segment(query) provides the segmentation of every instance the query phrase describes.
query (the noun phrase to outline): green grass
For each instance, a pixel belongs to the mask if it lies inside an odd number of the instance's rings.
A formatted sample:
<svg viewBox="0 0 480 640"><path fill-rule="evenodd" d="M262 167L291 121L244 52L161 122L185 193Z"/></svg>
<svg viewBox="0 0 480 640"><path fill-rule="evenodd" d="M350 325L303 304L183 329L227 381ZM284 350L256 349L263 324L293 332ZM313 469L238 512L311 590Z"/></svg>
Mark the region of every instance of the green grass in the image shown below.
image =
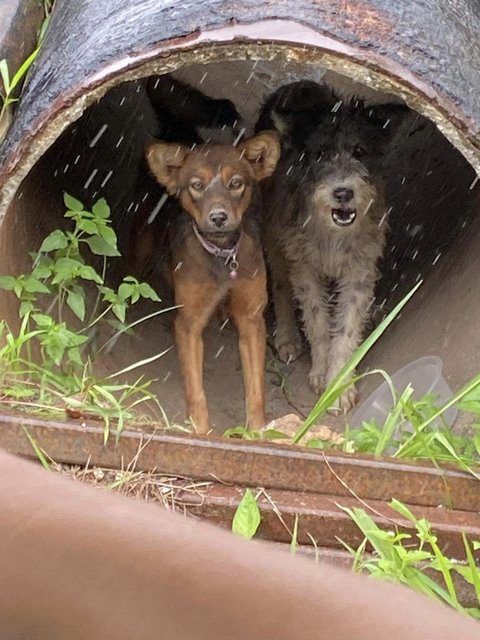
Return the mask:
<svg viewBox="0 0 480 640"><path fill-rule="evenodd" d="M43 3L45 17L40 28L37 42L37 46L31 54L26 59L12 76L9 69L7 59L0 60L0 76L2 80L4 92L0 96L1 101L0 114L0 127L7 113L8 107L19 100L15 95L17 90L36 58L40 50L47 27L49 23L51 13L53 9L53 3L47 0Z"/></svg>
<svg viewBox="0 0 480 640"><path fill-rule="evenodd" d="M89 211L77 200L65 193L66 230L55 230L44 239L38 251L32 254L32 270L25 274L0 276L0 287L15 294L19 302L19 331L13 331L5 321L0 322L0 403L18 409L75 417L96 417L104 421L106 442L113 424L119 436L127 420L135 419L139 409L148 405L150 411L166 422L165 415L155 395L150 390L151 382L140 376L132 383L127 378L132 372L162 357L167 351L160 352L106 376L96 375L95 357L125 333L143 321L170 310L164 308L134 322L126 322L127 311L141 299L160 300L152 288L130 276L125 277L116 290L106 285L105 278L107 261L119 257L116 234L111 226L109 206L101 199ZM97 260L103 265L100 273L91 265ZM102 345L101 337L106 331L108 336Z"/></svg>
<svg viewBox="0 0 480 640"><path fill-rule="evenodd" d="M458 611L468 614L480 620L480 570L476 565L471 548L478 549L480 545L477 541L470 543L463 533L463 541L467 560L466 564L462 564L444 554L438 545L437 537L431 532L431 524L424 518L417 519L405 505L394 499L389 505L412 524L416 530L415 539L409 534L396 531L385 531L378 527L370 516L361 508L342 508L353 520L365 537L363 541L356 550L343 543L346 549L353 555L353 571L367 573L373 577L403 584L433 599L442 601ZM455 572L464 578L473 588L476 600L475 607L465 607L460 604L454 581ZM434 573L441 579L437 582L433 578ZM368 544L375 553L368 552Z"/></svg>
<svg viewBox="0 0 480 640"><path fill-rule="evenodd" d="M480 541L468 542L466 535L462 534L466 560L462 565L456 560L449 557L440 549L436 535L432 532L430 522L424 518L416 518L407 506L393 498L389 506L414 526L415 535L397 531L387 531L380 528L363 508L348 508L340 506L356 524L365 537L356 550L338 538L339 542L352 554L352 571L369 575L374 578L402 584L435 600L445 603L458 611L480 620L480 570L477 566L472 552L480 548ZM250 539L254 536L261 522L261 514L253 494L248 488L237 508L232 524L232 531L238 535ZM456 588L455 573L460 576L473 587L472 592L476 600L475 606L466 607L461 604ZM299 517L296 513L289 551L295 555L298 547L298 537ZM319 562L319 551L315 540L308 533L315 551L315 560Z"/></svg>

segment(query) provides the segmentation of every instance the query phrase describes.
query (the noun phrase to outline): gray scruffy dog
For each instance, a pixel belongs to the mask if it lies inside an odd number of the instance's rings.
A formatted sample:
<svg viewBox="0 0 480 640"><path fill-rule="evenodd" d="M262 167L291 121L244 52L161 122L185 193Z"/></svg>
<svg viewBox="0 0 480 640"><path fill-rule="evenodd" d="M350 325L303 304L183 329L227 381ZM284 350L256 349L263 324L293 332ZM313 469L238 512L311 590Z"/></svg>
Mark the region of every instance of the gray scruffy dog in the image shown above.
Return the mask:
<svg viewBox="0 0 480 640"><path fill-rule="evenodd" d="M281 136L282 154L275 172L264 184L264 244L271 273L273 298L277 323L275 345L280 359L287 362L295 359L301 352L301 340L295 319L295 298L302 312L304 328L311 349L312 365L308 380L317 394L333 379L360 343L368 319L377 277L377 262L383 253L387 226L387 214L381 175L381 164L387 145L408 109L404 105L386 104L367 107L358 99L345 104L327 87L308 81L302 81L282 87L270 96L263 107L256 129L276 129ZM352 386L340 397L340 408L347 412L357 402L357 392Z"/></svg>

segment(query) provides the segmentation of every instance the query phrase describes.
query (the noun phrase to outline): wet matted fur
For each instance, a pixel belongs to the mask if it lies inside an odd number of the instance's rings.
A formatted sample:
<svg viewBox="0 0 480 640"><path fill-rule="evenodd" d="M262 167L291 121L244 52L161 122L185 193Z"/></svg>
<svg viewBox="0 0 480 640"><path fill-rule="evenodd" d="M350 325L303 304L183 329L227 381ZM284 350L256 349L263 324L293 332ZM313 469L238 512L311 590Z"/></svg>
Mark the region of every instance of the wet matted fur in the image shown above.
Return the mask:
<svg viewBox="0 0 480 640"><path fill-rule="evenodd" d="M302 312L304 329L311 351L312 365L308 380L317 394L334 378L359 344L368 319L377 277L377 263L383 252L388 224L381 167L387 145L407 110L403 105L387 104L367 107L358 99L344 104L329 88L307 81L301 81L281 88L271 95L262 110L256 129L275 128L281 136L282 154L274 174L263 183L264 209L263 241L271 274L276 323L275 343L279 358L284 361L294 360L301 352L301 341L295 318L295 299ZM357 391L351 386L340 399L340 407L348 411L357 401Z"/></svg>

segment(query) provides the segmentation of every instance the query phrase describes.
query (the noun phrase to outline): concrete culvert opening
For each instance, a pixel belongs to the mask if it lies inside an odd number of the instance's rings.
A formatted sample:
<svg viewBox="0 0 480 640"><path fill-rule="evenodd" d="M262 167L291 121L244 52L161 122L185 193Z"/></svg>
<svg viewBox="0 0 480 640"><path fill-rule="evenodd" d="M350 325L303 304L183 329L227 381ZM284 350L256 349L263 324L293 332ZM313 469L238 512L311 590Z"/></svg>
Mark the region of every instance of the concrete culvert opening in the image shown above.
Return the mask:
<svg viewBox="0 0 480 640"><path fill-rule="evenodd" d="M24 271L30 267L28 252L37 250L41 239L54 228L64 228L62 194L64 190L89 205L104 196L110 206L122 253L128 258L130 230L139 201L135 200L145 132L156 128L151 104L144 106L146 77L153 83L166 73L214 98L232 101L243 119L235 129L200 129L205 140L232 142L244 128L244 135L252 134L260 106L273 89L304 78L327 83L344 101L355 95L370 104L406 101L413 109L393 139L385 164L390 229L374 306L379 317L388 310L420 279L426 280L416 297L368 356L362 368L383 367L390 373L424 354L441 356L446 379L454 389L480 369L480 340L474 327L480 293L476 275L476 238L480 230L477 217L479 191L475 170L479 157L448 119L432 122L425 98L381 73L375 73L353 60L351 66L346 58L313 47L300 56L300 47L266 44L203 46L196 52L172 52L165 62L157 53L146 63L105 77L83 88L71 103L51 112L43 127L31 133L30 148L16 151L12 142L7 140L7 172L3 177L5 216L0 233L0 272L5 273ZM218 432L244 422L244 390L235 328L214 316L205 333L205 387L213 429ZM309 350L293 365L282 365L270 347L267 353L266 392L267 412L277 417L290 412L307 415L317 399L308 386ZM138 326L135 336L123 336L98 364L104 371L115 371L173 345L172 312ZM158 378L153 387L171 422L183 422L185 416L182 381L174 348L144 371L146 378ZM10 321L16 317L16 302L2 291L2 316ZM134 318L159 308L154 303L144 303L134 314ZM360 388L362 399L377 382L370 380ZM269 311L269 333L275 328ZM159 284L154 273L150 274L154 287ZM439 132L439 123L450 140ZM200 56L202 64L192 64Z"/></svg>

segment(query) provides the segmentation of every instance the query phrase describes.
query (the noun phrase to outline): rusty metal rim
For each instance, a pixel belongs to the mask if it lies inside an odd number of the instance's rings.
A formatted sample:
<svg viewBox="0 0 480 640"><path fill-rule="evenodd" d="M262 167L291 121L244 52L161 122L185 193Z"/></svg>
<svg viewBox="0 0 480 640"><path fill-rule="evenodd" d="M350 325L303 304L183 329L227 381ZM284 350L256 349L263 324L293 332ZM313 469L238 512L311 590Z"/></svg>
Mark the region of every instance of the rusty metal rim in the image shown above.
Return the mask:
<svg viewBox="0 0 480 640"><path fill-rule="evenodd" d="M480 502L480 482L471 475L455 469L439 468L428 463L408 462L391 459L377 460L371 456L345 454L335 451L325 452L313 449L260 442L203 437L170 432L149 434L127 430L123 431L116 446L113 436L104 446L102 427L82 423L54 421L26 414L1 412L0 417L0 446L11 453L36 458L25 432L25 428L44 451L56 461L121 469L135 461L135 470L153 471L200 480L292 491L343 496L360 496L365 499L389 501L393 495L402 502L436 508L441 505L472 512L478 511Z"/></svg>
<svg viewBox="0 0 480 640"><path fill-rule="evenodd" d="M270 19L251 23L238 23L211 30L199 31L184 37L163 41L150 50L128 55L106 66L62 96L38 119L29 135L25 136L6 160L0 172L0 183L3 193L0 203L0 224L20 183L34 164L69 124L79 118L91 103L105 94L108 89L123 81L137 79L155 73L170 72L198 61L200 57L204 63L238 59L274 59L295 60L322 66L341 73L374 89L380 89L400 96L413 108L436 123L441 132L463 155L480 175L480 131L448 97L444 96L403 66L382 56L342 42L301 23L291 20Z"/></svg>

